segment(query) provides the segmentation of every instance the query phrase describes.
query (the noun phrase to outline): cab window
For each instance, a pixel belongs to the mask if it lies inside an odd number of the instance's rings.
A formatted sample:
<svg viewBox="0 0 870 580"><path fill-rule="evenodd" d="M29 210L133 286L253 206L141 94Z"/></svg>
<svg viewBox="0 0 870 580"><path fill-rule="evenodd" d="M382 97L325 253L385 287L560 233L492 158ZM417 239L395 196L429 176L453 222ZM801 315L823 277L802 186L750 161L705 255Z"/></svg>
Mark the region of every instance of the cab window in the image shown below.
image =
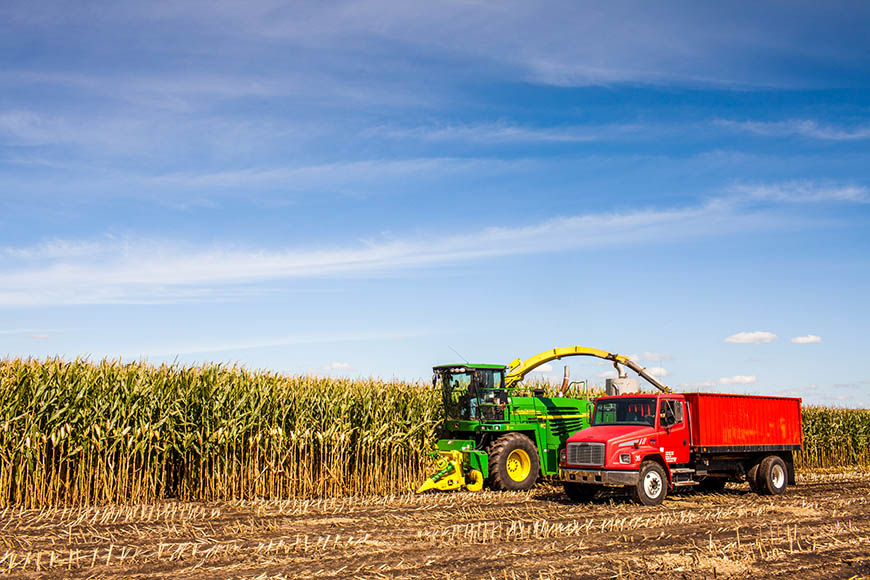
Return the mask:
<svg viewBox="0 0 870 580"><path fill-rule="evenodd" d="M677 425L683 422L683 406L682 401L666 399L663 399L661 405L660 422L661 426L666 427Z"/></svg>

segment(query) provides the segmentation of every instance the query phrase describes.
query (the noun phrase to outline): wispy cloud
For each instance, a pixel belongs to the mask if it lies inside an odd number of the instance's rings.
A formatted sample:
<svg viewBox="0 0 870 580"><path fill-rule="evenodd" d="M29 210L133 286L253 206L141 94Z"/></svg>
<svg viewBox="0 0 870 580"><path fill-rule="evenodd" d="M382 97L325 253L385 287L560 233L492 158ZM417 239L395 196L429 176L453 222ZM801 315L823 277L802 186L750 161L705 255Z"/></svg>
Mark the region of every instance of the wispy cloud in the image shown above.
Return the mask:
<svg viewBox="0 0 870 580"><path fill-rule="evenodd" d="M736 376L720 378L718 382L722 385L742 385L753 384L757 382L757 377L752 375L736 375Z"/></svg>
<svg viewBox="0 0 870 580"><path fill-rule="evenodd" d="M819 140L838 141L854 141L870 139L870 126L862 125L851 127L846 127L822 124L815 120L809 119L796 119L772 122L750 121L738 121L719 119L714 122L717 126L738 131L750 133L762 136L780 137L785 136L801 136Z"/></svg>
<svg viewBox="0 0 870 580"><path fill-rule="evenodd" d="M0 336L5 335L25 335L34 338L48 338L51 334L59 332L66 332L70 329L50 328L52 329L28 329L25 328L21 329L0 329Z"/></svg>
<svg viewBox="0 0 870 580"><path fill-rule="evenodd" d="M743 184L737 185L732 188L735 193L744 195L755 199L791 203L822 203L845 202L865 204L870 202L870 187L852 184L828 184L809 181L789 181L780 183L764 184Z"/></svg>
<svg viewBox="0 0 870 580"><path fill-rule="evenodd" d="M144 185L163 187L170 186L189 188L251 188L279 186L283 189L299 190L324 189L364 184L381 183L399 177L456 173L475 171L505 171L516 170L524 162L514 163L498 159L476 158L427 157L421 158L384 160L380 159L324 163L291 167L268 167L208 172L183 172L163 174L145 180Z"/></svg>
<svg viewBox="0 0 870 580"><path fill-rule="evenodd" d="M94 353L101 356L120 356L127 359L144 358L163 358L168 357L261 349L275 347L301 345L332 344L355 342L377 342L402 340L411 336L425 336L429 331L400 329L368 332L320 333L294 334L290 335L253 337L229 341L223 341L173 344L165 343L158 346L144 344L135 348L126 348L120 353L116 352ZM335 370L346 370L338 367L331 367Z"/></svg>
<svg viewBox="0 0 870 580"><path fill-rule="evenodd" d="M772 342L778 338L776 334L765 331L756 331L752 332L740 332L724 338L724 342L738 344L764 344Z"/></svg>
<svg viewBox="0 0 870 580"><path fill-rule="evenodd" d="M454 264L486 258L551 252L553 248L580 249L679 240L769 227L789 222L772 214L741 211L728 204L712 202L699 206L666 210L653 210L560 217L525 226L485 228L476 233L363 242L340 248L255 249L239 247L192 247L181 242L108 239L96 244L54 241L31 248L10 248L0 251L0 256L27 258L25 266L12 262L0 272L0 306L28 305L178 301L209 298L223 293L250 292L261 282L309 277L375 275L411 268Z"/></svg>
<svg viewBox="0 0 870 580"><path fill-rule="evenodd" d="M331 371L348 371L352 370L352 366L350 363L341 361L332 361L322 367L322 370Z"/></svg>
<svg viewBox="0 0 870 580"><path fill-rule="evenodd" d="M809 335L795 337L791 339L791 342L797 344L806 344L821 343L823 339L819 336L811 334L807 334Z"/></svg>
<svg viewBox="0 0 870 580"><path fill-rule="evenodd" d="M531 126L504 122L463 125L440 125L405 128L397 127L380 127L366 132L373 135L394 138L406 138L424 141L463 141L494 144L505 143L570 143L593 142L616 139L622 140L633 139L648 133L648 127L635 124L587 125L579 126Z"/></svg>
<svg viewBox="0 0 870 580"><path fill-rule="evenodd" d="M738 375L730 377L722 377L717 380L712 380L696 382L681 383L679 386L682 388L710 388L720 386L749 385L757 382L757 377L753 375Z"/></svg>
<svg viewBox="0 0 870 580"><path fill-rule="evenodd" d="M21 248L8 247L0 249L0 257L12 258L23 260L56 260L93 257L105 251L106 247L104 243L88 241L46 240L34 246Z"/></svg>
<svg viewBox="0 0 870 580"><path fill-rule="evenodd" d="M660 361L669 361L674 359L670 354L646 351L642 353L641 357L643 360Z"/></svg>

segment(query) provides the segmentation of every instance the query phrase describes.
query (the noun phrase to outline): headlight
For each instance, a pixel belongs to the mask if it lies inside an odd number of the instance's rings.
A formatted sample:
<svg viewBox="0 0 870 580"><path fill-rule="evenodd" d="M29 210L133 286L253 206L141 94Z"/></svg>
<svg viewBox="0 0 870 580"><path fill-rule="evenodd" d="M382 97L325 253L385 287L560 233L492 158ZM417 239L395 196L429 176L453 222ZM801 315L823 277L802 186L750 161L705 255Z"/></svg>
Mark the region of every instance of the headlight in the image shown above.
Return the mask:
<svg viewBox="0 0 870 580"><path fill-rule="evenodd" d="M631 462L631 455L629 454L620 454L619 457L620 463L625 464L630 464Z"/></svg>
<svg viewBox="0 0 870 580"><path fill-rule="evenodd" d="M559 453L559 463L564 466L567 462L567 450L563 448Z"/></svg>

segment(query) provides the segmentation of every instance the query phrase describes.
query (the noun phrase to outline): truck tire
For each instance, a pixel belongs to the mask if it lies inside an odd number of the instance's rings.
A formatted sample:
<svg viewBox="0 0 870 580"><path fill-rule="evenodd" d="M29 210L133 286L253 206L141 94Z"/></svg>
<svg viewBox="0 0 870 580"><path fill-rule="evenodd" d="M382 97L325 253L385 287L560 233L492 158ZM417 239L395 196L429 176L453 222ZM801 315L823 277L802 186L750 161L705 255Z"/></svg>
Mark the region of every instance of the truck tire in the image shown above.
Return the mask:
<svg viewBox="0 0 870 580"><path fill-rule="evenodd" d="M746 479L748 483L750 488L753 492L760 493L758 481L758 476L760 464L760 461L755 461L749 468L746 473Z"/></svg>
<svg viewBox="0 0 870 580"><path fill-rule="evenodd" d="M632 490L634 498L640 503L644 505L651 506L660 505L667 495L668 485L668 479L664 469L660 464L654 461L646 461L641 464L638 481Z"/></svg>
<svg viewBox="0 0 870 580"><path fill-rule="evenodd" d="M489 459L490 485L492 489L510 491L527 490L534 486L540 470L540 461L537 449L533 442L526 436L520 433L508 433L499 438L490 445L488 452Z"/></svg>
<svg viewBox="0 0 870 580"><path fill-rule="evenodd" d="M569 482L564 482L563 485L565 493L572 502L590 502L601 488L596 485L575 483Z"/></svg>
<svg viewBox="0 0 870 580"><path fill-rule="evenodd" d="M757 482L759 493L763 495L779 495L785 492L788 481L787 469L783 460L779 456L772 455L764 458L761 463L758 469Z"/></svg>

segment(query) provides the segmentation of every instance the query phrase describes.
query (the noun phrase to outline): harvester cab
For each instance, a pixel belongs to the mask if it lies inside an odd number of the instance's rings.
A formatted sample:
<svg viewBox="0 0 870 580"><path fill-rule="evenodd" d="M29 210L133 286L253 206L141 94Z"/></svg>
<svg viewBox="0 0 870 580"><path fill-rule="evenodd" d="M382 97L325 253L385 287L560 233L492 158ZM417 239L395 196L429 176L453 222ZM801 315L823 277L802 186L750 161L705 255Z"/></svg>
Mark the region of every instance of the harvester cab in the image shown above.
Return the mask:
<svg viewBox="0 0 870 580"><path fill-rule="evenodd" d="M567 374L560 395L552 397L537 391L530 396L518 387L525 375L546 362L570 356L594 356L627 366L658 387L660 383L627 357L596 349L576 346L548 350L524 361L517 359L509 365L469 364L441 365L433 368L433 384L441 390L445 414L441 437L437 443L436 472L416 491L466 489L477 492L486 485L496 490L527 490L533 486L540 475L548 476L557 475L559 453L570 435L589 426L589 418L592 404L587 398L562 397L569 386Z"/></svg>
<svg viewBox="0 0 870 580"><path fill-rule="evenodd" d="M434 368L433 384L442 391L446 418L455 421L483 421L503 420L508 398L504 380L506 367L495 365L448 365Z"/></svg>

